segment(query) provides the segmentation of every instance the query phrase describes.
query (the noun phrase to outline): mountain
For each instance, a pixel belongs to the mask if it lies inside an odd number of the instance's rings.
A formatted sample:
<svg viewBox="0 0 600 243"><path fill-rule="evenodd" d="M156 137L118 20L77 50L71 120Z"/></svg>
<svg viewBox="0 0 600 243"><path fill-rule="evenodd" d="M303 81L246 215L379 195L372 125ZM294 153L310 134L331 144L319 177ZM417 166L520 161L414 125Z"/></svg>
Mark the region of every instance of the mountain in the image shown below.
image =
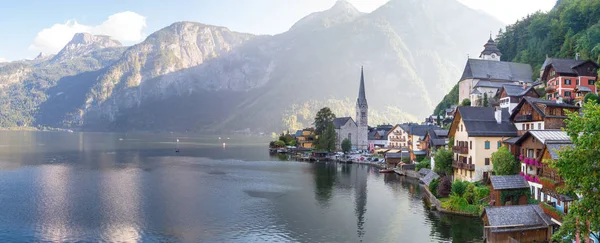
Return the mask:
<svg viewBox="0 0 600 243"><path fill-rule="evenodd" d="M94 36L87 34L76 34L72 40L56 55L45 55L41 54L33 60L14 61L0 66L0 127L9 127L38 124L47 125L37 118L41 111L40 107L49 97L48 90L60 83L61 79L78 74L101 69L118 60L125 49L120 43L104 36ZM88 92L82 89L75 92ZM63 123L51 125L62 126Z"/></svg>
<svg viewBox="0 0 600 243"><path fill-rule="evenodd" d="M478 53L490 30L501 28L501 23L491 17L471 9L453 0L393 0L371 13L362 13L345 1L338 1L331 9L312 14L300 20L285 33L272 36L259 36L231 31L227 28L190 22L178 22L154 33L141 43L127 48L118 59L62 80L44 91L48 98L40 105L35 120L36 124L50 126L72 126L92 130L125 131L225 131L246 130L266 132L301 128L310 125L316 111L323 106L330 106L338 116L353 115L360 74L360 67L364 65L367 96L370 107L371 124L413 121L430 113L434 104L457 82L467 53ZM104 47L101 51L116 47Z"/></svg>

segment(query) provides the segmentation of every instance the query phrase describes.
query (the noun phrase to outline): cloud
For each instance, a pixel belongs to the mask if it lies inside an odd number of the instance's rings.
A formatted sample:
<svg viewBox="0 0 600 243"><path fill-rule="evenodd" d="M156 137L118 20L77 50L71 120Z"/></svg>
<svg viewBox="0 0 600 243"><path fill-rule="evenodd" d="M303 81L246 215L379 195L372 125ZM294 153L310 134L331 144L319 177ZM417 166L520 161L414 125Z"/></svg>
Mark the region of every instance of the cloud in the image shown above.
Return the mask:
<svg viewBox="0 0 600 243"><path fill-rule="evenodd" d="M62 49L72 38L77 33L85 32L98 35L107 35L115 39L125 43L132 43L141 41L145 38L144 29L147 27L146 22L146 17L130 11L126 11L111 15L101 24L94 26L84 25L79 23L75 20L69 20L64 23L55 24L38 32L28 50L39 51L47 53L56 53Z"/></svg>

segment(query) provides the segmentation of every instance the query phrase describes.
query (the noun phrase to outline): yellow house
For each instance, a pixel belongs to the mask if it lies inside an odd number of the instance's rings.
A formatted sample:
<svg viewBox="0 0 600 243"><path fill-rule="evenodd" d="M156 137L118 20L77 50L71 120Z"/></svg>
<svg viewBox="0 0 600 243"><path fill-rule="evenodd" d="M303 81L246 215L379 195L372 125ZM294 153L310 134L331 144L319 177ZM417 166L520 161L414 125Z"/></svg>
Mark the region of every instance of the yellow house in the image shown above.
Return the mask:
<svg viewBox="0 0 600 243"><path fill-rule="evenodd" d="M452 163L454 180L458 179L473 182L482 180L488 178L489 174L493 169L491 158L492 153L496 152L504 139L517 136L517 129L509 119L510 114L507 109L498 109L490 107L468 107L464 106L458 108L449 131L449 139L454 140L454 145L453 150L454 154Z"/></svg>
<svg viewBox="0 0 600 243"><path fill-rule="evenodd" d="M306 128L308 129L299 130L296 134L297 145L296 146L300 148L304 148L309 149L314 147L315 143L314 143L317 137L313 128Z"/></svg>

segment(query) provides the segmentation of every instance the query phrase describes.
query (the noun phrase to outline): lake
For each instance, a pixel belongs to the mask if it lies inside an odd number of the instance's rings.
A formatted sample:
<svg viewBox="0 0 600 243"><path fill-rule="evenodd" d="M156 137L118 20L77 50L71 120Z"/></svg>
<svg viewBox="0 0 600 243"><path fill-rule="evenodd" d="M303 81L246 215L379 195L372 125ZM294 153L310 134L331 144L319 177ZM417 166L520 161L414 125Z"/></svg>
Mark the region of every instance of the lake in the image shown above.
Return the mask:
<svg viewBox="0 0 600 243"><path fill-rule="evenodd" d="M268 137L223 137L211 136L195 137L182 135L40 132L0 132L0 242L75 241L136 242L445 242L481 242L483 233L482 222L477 218L443 214L428 210L417 181L392 174L379 174L376 168L364 165L347 165L332 163L312 163L289 161L284 157L270 157L267 149Z"/></svg>

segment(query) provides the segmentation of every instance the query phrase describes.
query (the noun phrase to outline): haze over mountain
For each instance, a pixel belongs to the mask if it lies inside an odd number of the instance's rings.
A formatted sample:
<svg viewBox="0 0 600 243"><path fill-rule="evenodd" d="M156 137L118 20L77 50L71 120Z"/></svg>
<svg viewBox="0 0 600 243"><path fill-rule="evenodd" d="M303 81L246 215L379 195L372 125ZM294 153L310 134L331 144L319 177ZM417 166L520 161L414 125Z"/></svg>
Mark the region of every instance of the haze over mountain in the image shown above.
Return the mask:
<svg viewBox="0 0 600 243"><path fill-rule="evenodd" d="M330 106L338 116L352 115L358 90L360 67L364 66L367 97L370 108L370 125L417 120L431 113L434 105L458 81L467 53L478 53L492 31L498 30L503 25L490 16L468 8L454 0L393 0L371 13L361 13L346 1L338 1L331 9L312 14L300 20L286 32L275 36L259 36L231 31L227 28L190 22L178 22L153 33L142 43L126 48L108 37L77 34L69 44L55 56L37 58L33 60L0 64L0 126L35 125L59 127L79 127L90 130L133 131L229 131L247 129L258 132L267 132L301 128L310 125L316 111L323 106Z"/></svg>

